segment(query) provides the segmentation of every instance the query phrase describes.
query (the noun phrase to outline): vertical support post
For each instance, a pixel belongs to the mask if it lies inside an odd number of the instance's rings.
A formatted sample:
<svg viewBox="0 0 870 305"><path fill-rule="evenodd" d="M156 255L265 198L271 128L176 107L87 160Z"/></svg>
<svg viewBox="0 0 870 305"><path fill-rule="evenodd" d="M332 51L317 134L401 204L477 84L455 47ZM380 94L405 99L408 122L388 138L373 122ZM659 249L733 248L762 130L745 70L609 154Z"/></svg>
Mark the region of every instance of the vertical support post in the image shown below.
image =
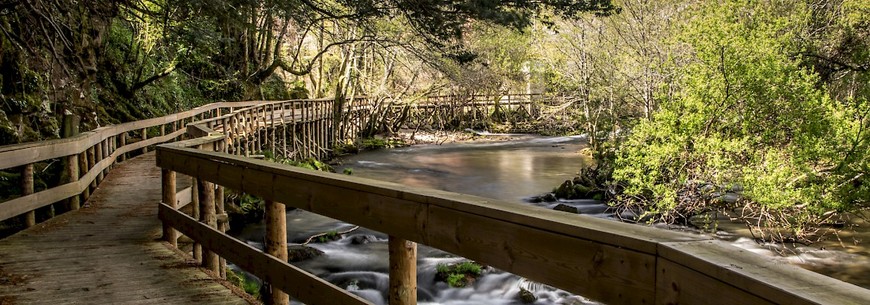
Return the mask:
<svg viewBox="0 0 870 305"><path fill-rule="evenodd" d="M140 130L142 141L148 140L147 139L147 128L144 128ZM142 154L146 154L148 150L146 145L145 147L142 147Z"/></svg>
<svg viewBox="0 0 870 305"><path fill-rule="evenodd" d="M112 151L110 144L111 137L110 137L102 141L103 151L103 158L102 156L101 160L108 158L111 155ZM103 170L104 177L110 172L109 167L107 167L107 168Z"/></svg>
<svg viewBox="0 0 870 305"><path fill-rule="evenodd" d="M270 148L274 156L278 156L276 149L276 134L277 128L276 130L275 105L271 103L270 108L270 113L269 117L270 127L270 132L271 136L270 143Z"/></svg>
<svg viewBox="0 0 870 305"><path fill-rule="evenodd" d="M68 183L72 183L79 180L79 158L78 154L74 154L67 157L67 164L66 173L68 177ZM80 209L80 198L77 194L69 198L68 203L68 210L72 211Z"/></svg>
<svg viewBox="0 0 870 305"><path fill-rule="evenodd" d="M176 172L166 169L161 169L162 191L162 202L168 205L174 209L177 209L176 188ZM163 239L169 243L174 247L177 247L178 232L164 222L163 227Z"/></svg>
<svg viewBox="0 0 870 305"><path fill-rule="evenodd" d="M160 134L161 136L165 136L166 135L165 128L165 124L161 124L163 125L160 125Z"/></svg>
<svg viewBox="0 0 870 305"><path fill-rule="evenodd" d="M229 228L228 216L225 211L225 205L224 186L217 185L215 192L215 205L217 217L217 229L225 234ZM226 259L220 256L219 261L219 274L222 279L226 279Z"/></svg>
<svg viewBox="0 0 870 305"><path fill-rule="evenodd" d="M271 255L285 262L288 258L287 247L286 212L284 203L275 202L270 200L265 200L266 233L265 248L267 254ZM289 304L289 299L287 293L276 288L270 286L270 295L266 299L270 305L285 305Z"/></svg>
<svg viewBox="0 0 870 305"><path fill-rule="evenodd" d="M389 236L388 247L390 268L389 275L389 299L388 303L391 305L415 305L417 302L417 270L416 266L417 254L417 244L413 242L398 238L393 236Z"/></svg>
<svg viewBox="0 0 870 305"><path fill-rule="evenodd" d="M127 132L122 132L120 135L120 147L122 147L126 146L126 140ZM123 153L119 155L119 159L121 163L122 162L126 160L126 153Z"/></svg>
<svg viewBox="0 0 870 305"><path fill-rule="evenodd" d="M190 179L192 180L191 185L192 185L191 192L192 217L195 219L200 219L201 212L200 209L199 182L197 178L193 177ZM200 243L194 241L193 248L193 256L194 260L198 263L202 263L202 248Z"/></svg>
<svg viewBox="0 0 870 305"><path fill-rule="evenodd" d="M24 196L30 195L34 193L34 173L33 164L26 164L22 169L20 178L21 186L21 195ZM24 223L27 228L31 227L36 225L35 209L24 213Z"/></svg>
<svg viewBox="0 0 870 305"><path fill-rule="evenodd" d="M210 227L217 228L217 223L215 203L215 195L214 184L205 180L199 179L197 186L200 199L199 201L201 214L199 220ZM202 251L202 264L204 268L213 272L219 275L219 260L217 254L209 249L203 248Z"/></svg>
<svg viewBox="0 0 870 305"><path fill-rule="evenodd" d="M94 164L96 164L103 160L104 156L103 142L101 141L95 145L95 157ZM104 177L104 173L105 172L101 171L97 174L96 181L97 184L101 183Z"/></svg>
<svg viewBox="0 0 870 305"><path fill-rule="evenodd" d="M82 152L79 156L79 180L88 173L88 157L86 152ZM83 190L81 202L83 203L86 202L89 198L90 193L90 189L91 188L87 187Z"/></svg>
<svg viewBox="0 0 870 305"><path fill-rule="evenodd" d="M93 146L87 149L87 158L88 162L87 171L88 173L94 167L96 162L95 153L95 149ZM90 188L92 192L97 186L98 181L94 180L90 183Z"/></svg>

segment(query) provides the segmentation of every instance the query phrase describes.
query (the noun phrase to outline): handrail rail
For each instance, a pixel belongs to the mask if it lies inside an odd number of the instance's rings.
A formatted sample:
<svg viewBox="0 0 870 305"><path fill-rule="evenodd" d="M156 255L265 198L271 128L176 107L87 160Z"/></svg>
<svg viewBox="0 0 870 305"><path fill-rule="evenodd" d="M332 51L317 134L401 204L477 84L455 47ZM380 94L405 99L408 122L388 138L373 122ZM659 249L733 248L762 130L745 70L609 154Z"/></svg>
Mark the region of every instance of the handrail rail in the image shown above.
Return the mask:
<svg viewBox="0 0 870 305"><path fill-rule="evenodd" d="M0 221L23 214L27 216L26 225L31 226L35 224L33 210L68 199L72 200L68 209L77 209L81 201L86 201L90 191L100 183L103 177L114 164L128 153L157 144L173 140L186 133L176 125L213 112L218 112L223 108L231 108L248 107L263 103L262 101L244 101L242 102L218 102L205 105L181 112L156 118L106 126L68 138L0 146L0 170L24 166L32 171L32 164L56 158L65 158L67 166L64 174L68 178L59 185L34 193L24 194L19 197L0 202ZM127 133L140 130L140 141L127 143ZM147 138L147 129L161 126L160 137ZM32 175L29 180L21 182L26 185L33 185ZM164 126L170 125L172 130L166 133Z"/></svg>
<svg viewBox="0 0 870 305"><path fill-rule="evenodd" d="M157 147L157 164L166 171L181 173L209 183L257 196L269 202L281 202L291 206L388 234L391 240L391 277L395 275L392 260L392 238L418 242L597 300L620 304L681 304L862 304L870 300L869 290L790 265L777 264L761 256L709 238L549 210L474 196L414 187L356 177L305 170L286 165L212 151L197 150L176 145L162 145ZM269 262L246 264L258 275L297 297L323 293L347 296L330 284L299 284L310 280L311 275L275 266L284 262L262 254ZM173 206L163 204L158 210L165 225L178 229L224 257L257 259L251 255L233 252L230 242L219 236L207 225L185 218ZM308 299L309 304L333 304L328 295ZM290 280L286 274L267 270L278 268L301 278ZM208 130L201 130L204 134L215 135Z"/></svg>
<svg viewBox="0 0 870 305"><path fill-rule="evenodd" d="M251 115L276 115L276 105L295 101L214 103L169 116L106 127L72 138L0 147L0 169L25 165L53 158L68 157L69 164L86 164L82 171L70 169L76 178L58 187L0 203L0 220L20 212L50 204L89 190L117 159L132 151L172 140L183 134L200 137L157 147L157 163L167 173L181 172L199 180L192 189L187 189L187 201L212 200L196 191L219 185L216 191L228 187L258 196L270 202L279 202L390 234L392 255L394 238L419 242L594 299L615 303L804 304L862 304L870 300L869 290L793 266L780 264L725 243L702 237L541 209L473 196L418 188L354 177L307 171L283 165L226 154L230 139L263 137L259 132L270 127ZM218 254L233 261L276 286L311 304L368 304L365 300L301 271L278 258L263 253L225 235L214 211L204 211L198 220L177 211L181 193L176 192L173 179L171 199L159 206L159 215L165 226L176 229L194 239L210 252L202 262L213 265ZM185 121L213 110L232 107L240 109L194 122L160 136L126 144L124 140L128 132ZM324 107L298 118L328 120L332 114ZM211 129L222 124L224 135ZM213 152L188 148L208 146ZM287 117L281 105L281 120ZM310 100L295 100L300 103L317 102Z"/></svg>
<svg viewBox="0 0 870 305"><path fill-rule="evenodd" d="M715 304L860 304L870 299L870 291L853 285L793 266L778 264L758 255L709 238L514 204L480 197L412 187L369 179L310 171L275 163L219 153L177 147L159 146L157 163L160 167L212 182L269 200L279 201L295 207L431 246L541 282L605 302L624 304L704 303ZM694 291L702 286L713 290Z"/></svg>

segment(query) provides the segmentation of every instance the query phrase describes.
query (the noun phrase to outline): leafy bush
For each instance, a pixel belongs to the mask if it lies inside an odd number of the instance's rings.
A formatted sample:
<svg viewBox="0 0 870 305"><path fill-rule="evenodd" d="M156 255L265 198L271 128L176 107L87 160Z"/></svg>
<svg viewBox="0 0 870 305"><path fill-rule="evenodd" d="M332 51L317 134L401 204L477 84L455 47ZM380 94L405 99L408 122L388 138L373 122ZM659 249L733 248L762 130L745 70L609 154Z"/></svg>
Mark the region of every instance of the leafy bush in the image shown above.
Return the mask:
<svg viewBox="0 0 870 305"><path fill-rule="evenodd" d="M807 9L779 7L771 2L750 7L741 4L716 2L702 5L700 16L689 23L682 40L693 47L697 60L681 71L680 88L673 98L661 99L661 108L650 120L639 122L617 153L613 178L623 192L616 204L641 211L652 220L672 221L714 210L730 211L739 205L725 203L700 195L698 188L704 185L722 186L741 185L743 189L740 205L745 220L772 228L761 238L779 240L806 240L816 233L819 225L839 213L868 205L870 186L863 182L868 168L868 159L848 152L866 146L868 121L857 114L868 109L867 102L847 104L834 102L813 72L805 67L792 55L801 51L796 42L807 19Z"/></svg>

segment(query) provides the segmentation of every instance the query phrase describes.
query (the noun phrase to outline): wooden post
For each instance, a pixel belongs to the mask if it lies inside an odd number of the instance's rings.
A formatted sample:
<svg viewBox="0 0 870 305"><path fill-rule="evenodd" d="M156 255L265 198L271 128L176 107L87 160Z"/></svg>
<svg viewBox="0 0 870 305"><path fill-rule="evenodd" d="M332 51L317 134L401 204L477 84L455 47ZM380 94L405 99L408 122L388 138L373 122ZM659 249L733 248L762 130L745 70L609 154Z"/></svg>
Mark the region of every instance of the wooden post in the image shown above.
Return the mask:
<svg viewBox="0 0 870 305"><path fill-rule="evenodd" d="M79 156L79 179L87 174L88 170L88 158L86 152L82 152ZM89 199L90 191L88 186L83 190L81 202L84 203Z"/></svg>
<svg viewBox="0 0 870 305"><path fill-rule="evenodd" d="M148 140L147 139L147 128L143 128L142 130L141 128L141 135L142 141ZM148 150L146 145L145 147L142 147L142 154L146 154Z"/></svg>
<svg viewBox="0 0 870 305"><path fill-rule="evenodd" d="M88 173L94 166L96 161L95 156L95 149L93 146L87 149L87 158L88 162L87 171ZM97 184L97 180L93 180L90 185L91 192L92 190L96 188Z"/></svg>
<svg viewBox="0 0 870 305"><path fill-rule="evenodd" d="M191 184L192 186L191 191L191 195L192 203L191 201L192 209L192 213L191 217L195 219L200 219L200 200L198 183L199 183L197 178L192 177L191 180L192 180ZM193 254L194 260L198 263L202 263L202 249L201 244L194 241L193 248Z"/></svg>
<svg viewBox="0 0 870 305"><path fill-rule="evenodd" d="M176 188L176 172L162 168L161 172L162 184L162 202L168 205L174 209L177 209ZM164 222L163 227L163 239L169 243L174 247L177 247L178 232Z"/></svg>
<svg viewBox="0 0 870 305"><path fill-rule="evenodd" d="M67 157L67 166L66 170L68 178L67 182L71 183L75 182L79 180L79 158L78 154L74 154ZM77 194L69 198L68 203L68 210L72 211L80 209L80 198Z"/></svg>
<svg viewBox="0 0 870 305"><path fill-rule="evenodd" d="M270 113L269 117L270 125L270 130L271 136L270 143L270 149L275 157L276 156L278 155L276 149L276 130L275 105L273 104L271 105L270 106Z"/></svg>
<svg viewBox="0 0 870 305"><path fill-rule="evenodd" d="M166 135L165 128L165 124L161 124L163 125L160 125L160 134L161 136L165 136Z"/></svg>
<svg viewBox="0 0 870 305"><path fill-rule="evenodd" d="M33 164L27 164L22 168L20 180L21 184L21 195L24 196L30 195L34 193L34 173ZM27 228L37 225L36 224L35 210L28 211L24 215L24 223Z"/></svg>
<svg viewBox="0 0 870 305"><path fill-rule="evenodd" d="M215 203L215 195L214 184L205 180L199 179L197 186L200 200L200 216L199 221L211 227L217 228L217 223ZM202 250L202 263L203 267L219 275L219 259L216 253L204 248Z"/></svg>
<svg viewBox="0 0 870 305"><path fill-rule="evenodd" d="M388 246L390 270L389 275L389 299L388 304L393 305L415 305L417 302L417 272L416 268L417 250L417 244L409 241L392 236L389 236Z"/></svg>
<svg viewBox="0 0 870 305"><path fill-rule="evenodd" d="M109 137L102 142L103 148L103 158L102 156L101 160L108 158L111 155L112 151L110 144L111 137ZM104 177L108 174L110 170L108 166L107 168L103 170Z"/></svg>
<svg viewBox="0 0 870 305"><path fill-rule="evenodd" d="M217 223L217 227L220 232L226 233L229 229L228 215L225 211L225 204L224 187L219 185L218 185L215 191L215 203L216 213L218 218ZM219 260L219 271L221 279L226 279L226 259L222 257Z"/></svg>
<svg viewBox="0 0 870 305"><path fill-rule="evenodd" d="M120 147L122 147L126 146L126 140L127 132L122 132L120 136ZM122 162L126 160L126 153L123 153L119 155L119 160Z"/></svg>
<svg viewBox="0 0 870 305"><path fill-rule="evenodd" d="M265 200L265 207L266 228L265 247L266 253L275 257L285 262L288 258L287 249L286 211L284 203L275 202L270 200ZM285 305L289 304L289 299L287 293L271 286L271 294L266 298L267 304L276 305Z"/></svg>
<svg viewBox="0 0 870 305"><path fill-rule="evenodd" d="M94 152L95 157L94 164L96 164L100 162L104 157L104 155L103 142L100 142L95 145L95 154ZM97 175L96 179L96 183L97 185L103 181L104 175L103 171L100 171Z"/></svg>

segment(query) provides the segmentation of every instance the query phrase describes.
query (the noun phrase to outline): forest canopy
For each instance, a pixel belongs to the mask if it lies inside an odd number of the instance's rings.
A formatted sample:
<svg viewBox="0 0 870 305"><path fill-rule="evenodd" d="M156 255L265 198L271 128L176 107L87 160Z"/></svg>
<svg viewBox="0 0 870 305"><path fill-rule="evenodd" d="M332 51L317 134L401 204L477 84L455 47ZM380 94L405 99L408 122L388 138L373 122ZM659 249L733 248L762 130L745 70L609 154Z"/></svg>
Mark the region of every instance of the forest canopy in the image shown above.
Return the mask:
<svg viewBox="0 0 870 305"><path fill-rule="evenodd" d="M515 1L446 0L436 1L254 0L28 1L1 1L0 66L2 70L2 108L0 114L0 143L6 144L69 135L79 118L87 129L106 123L150 117L218 100L236 100L258 98L318 97L330 94L346 94L355 83L350 60L366 52L381 57L381 64L401 56L407 64L433 64L441 58L471 56L462 46L465 29L470 23L482 23L521 30L548 16L574 16L586 12L607 16L618 10L610 1L573 1L569 0Z"/></svg>

